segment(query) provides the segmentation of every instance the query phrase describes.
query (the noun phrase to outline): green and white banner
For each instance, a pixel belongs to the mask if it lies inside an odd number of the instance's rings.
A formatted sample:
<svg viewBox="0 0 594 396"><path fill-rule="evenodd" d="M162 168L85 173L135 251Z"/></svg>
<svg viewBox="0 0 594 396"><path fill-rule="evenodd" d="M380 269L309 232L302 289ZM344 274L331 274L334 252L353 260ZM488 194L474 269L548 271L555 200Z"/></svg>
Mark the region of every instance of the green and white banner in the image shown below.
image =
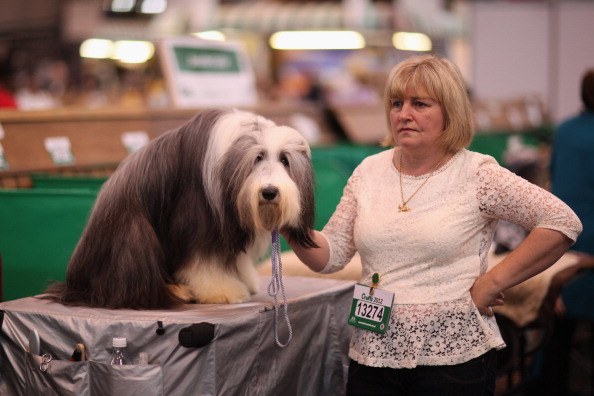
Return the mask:
<svg viewBox="0 0 594 396"><path fill-rule="evenodd" d="M257 96L254 73L244 49L240 43L212 41L186 37L162 40L158 45L162 67L168 90L174 106L183 108L225 106L252 106L257 104Z"/></svg>

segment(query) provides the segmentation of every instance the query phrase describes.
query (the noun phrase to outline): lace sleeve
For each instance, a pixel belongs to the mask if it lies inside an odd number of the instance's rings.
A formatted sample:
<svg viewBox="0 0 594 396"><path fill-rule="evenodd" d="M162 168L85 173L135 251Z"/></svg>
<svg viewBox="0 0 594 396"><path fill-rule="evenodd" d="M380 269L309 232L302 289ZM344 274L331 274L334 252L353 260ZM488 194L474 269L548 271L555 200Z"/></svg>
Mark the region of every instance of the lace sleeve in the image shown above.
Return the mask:
<svg viewBox="0 0 594 396"><path fill-rule="evenodd" d="M332 273L340 270L346 266L354 255L356 251L354 240L354 225L357 213L357 192L360 182L360 173L358 167L349 179L344 189L342 197L333 214L323 229L322 232L328 241L330 249L330 258L328 263L321 273Z"/></svg>
<svg viewBox="0 0 594 396"><path fill-rule="evenodd" d="M477 195L480 211L487 216L511 222L519 225L528 230L538 227L553 229L561 232L575 242L582 229L581 222L571 208L558 198L546 190L516 175L510 171L492 162L483 162L479 167L477 173L479 184Z"/></svg>

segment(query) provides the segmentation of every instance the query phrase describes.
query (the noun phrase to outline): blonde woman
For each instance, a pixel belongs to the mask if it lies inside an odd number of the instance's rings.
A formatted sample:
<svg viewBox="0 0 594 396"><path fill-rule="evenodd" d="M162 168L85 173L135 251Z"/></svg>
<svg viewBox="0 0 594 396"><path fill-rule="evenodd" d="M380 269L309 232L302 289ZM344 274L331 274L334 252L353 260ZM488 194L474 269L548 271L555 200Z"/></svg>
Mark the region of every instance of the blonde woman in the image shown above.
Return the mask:
<svg viewBox="0 0 594 396"><path fill-rule="evenodd" d="M467 150L473 136L473 115L464 80L455 65L446 59L430 55L412 57L396 65L388 77L384 99L389 132L384 142L390 149L366 158L355 170L349 180L334 214L321 232L312 230L310 235L320 248L303 248L289 241L297 256L313 270L328 274L340 270L359 252L363 268L360 282L393 297L392 310L384 333L354 327L349 353L351 359L347 389L348 395L493 395L495 386L496 350L505 347L491 307L503 304L503 291L541 272L557 261L576 239L582 228L580 221L571 209L555 196L500 166L492 157ZM518 224L530 231L526 239L499 264L487 273L487 255L498 219Z"/></svg>

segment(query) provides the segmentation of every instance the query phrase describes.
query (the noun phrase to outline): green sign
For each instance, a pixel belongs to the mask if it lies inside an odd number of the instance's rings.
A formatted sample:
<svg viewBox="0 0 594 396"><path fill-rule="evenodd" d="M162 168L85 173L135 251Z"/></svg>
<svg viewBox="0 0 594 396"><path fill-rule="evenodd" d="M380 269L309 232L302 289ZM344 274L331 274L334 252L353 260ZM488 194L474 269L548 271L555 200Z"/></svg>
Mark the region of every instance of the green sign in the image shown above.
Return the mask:
<svg viewBox="0 0 594 396"><path fill-rule="evenodd" d="M226 49L212 48L202 48L181 46L177 46L173 48L177 62L180 71L191 72L233 73L237 73L241 71L239 62L236 51L231 51Z"/></svg>
<svg viewBox="0 0 594 396"><path fill-rule="evenodd" d="M175 107L194 108L221 106L255 106L258 102L258 97L255 81L255 76L248 57L243 46L239 42L225 41L211 41L188 37L175 37L159 41L158 48L160 59L160 65L163 69L163 74L172 103Z"/></svg>

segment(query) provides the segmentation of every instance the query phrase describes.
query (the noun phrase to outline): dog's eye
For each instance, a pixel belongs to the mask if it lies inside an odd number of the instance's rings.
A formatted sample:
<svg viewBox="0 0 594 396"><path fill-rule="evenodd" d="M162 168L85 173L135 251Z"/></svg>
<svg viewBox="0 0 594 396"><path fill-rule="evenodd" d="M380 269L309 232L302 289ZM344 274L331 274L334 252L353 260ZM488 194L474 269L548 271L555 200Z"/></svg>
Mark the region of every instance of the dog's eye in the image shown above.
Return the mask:
<svg viewBox="0 0 594 396"><path fill-rule="evenodd" d="M288 159L286 155L281 155L280 159L278 160L287 168L288 168L290 164Z"/></svg>
<svg viewBox="0 0 594 396"><path fill-rule="evenodd" d="M259 154L255 159L254 163L256 164L264 160L264 156L263 154Z"/></svg>

